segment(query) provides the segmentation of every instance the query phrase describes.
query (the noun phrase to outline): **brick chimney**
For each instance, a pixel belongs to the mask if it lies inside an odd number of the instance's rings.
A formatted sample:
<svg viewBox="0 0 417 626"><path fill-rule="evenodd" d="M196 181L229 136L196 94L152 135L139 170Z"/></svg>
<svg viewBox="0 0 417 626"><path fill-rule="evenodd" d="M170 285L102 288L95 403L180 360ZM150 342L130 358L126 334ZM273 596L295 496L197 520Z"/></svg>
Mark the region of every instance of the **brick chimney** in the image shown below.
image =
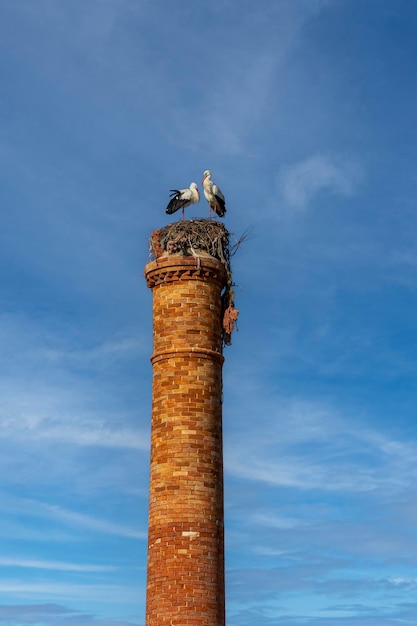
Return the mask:
<svg viewBox="0 0 417 626"><path fill-rule="evenodd" d="M227 267L219 259L200 251L184 254L184 246L176 253L165 252L179 249L169 241L163 253L160 247L156 259L145 266L145 278L153 293L153 324L154 352L151 358L153 369L152 419L146 621L146 626L225 626L223 475L222 436L222 290L227 284Z"/></svg>

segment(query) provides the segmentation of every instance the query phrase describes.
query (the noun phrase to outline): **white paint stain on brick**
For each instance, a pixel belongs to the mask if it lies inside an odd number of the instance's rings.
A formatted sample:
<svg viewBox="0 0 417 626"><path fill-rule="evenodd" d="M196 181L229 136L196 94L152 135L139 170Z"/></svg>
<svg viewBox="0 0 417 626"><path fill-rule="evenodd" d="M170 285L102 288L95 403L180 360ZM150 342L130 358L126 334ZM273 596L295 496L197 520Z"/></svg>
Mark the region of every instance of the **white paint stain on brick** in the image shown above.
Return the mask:
<svg viewBox="0 0 417 626"><path fill-rule="evenodd" d="M181 536L188 537L192 540L199 536L200 534L199 532L195 531L183 531Z"/></svg>

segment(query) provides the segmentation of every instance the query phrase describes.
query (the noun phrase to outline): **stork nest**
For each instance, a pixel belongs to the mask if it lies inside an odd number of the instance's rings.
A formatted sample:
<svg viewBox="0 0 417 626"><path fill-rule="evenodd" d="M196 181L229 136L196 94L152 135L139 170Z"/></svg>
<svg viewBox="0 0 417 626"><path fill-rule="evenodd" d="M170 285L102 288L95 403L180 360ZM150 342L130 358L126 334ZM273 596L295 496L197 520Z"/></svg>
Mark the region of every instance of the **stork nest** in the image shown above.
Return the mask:
<svg viewBox="0 0 417 626"><path fill-rule="evenodd" d="M150 240L150 253L152 258L157 259L163 255L180 254L187 256L203 257L209 255L219 260L225 268L227 279L226 286L222 294L223 342L229 346L231 342L231 336L239 313L234 307L234 295L230 259L237 250L243 238L231 246L230 241L230 234L223 223L207 219L194 219L192 220L182 220L168 225L152 232Z"/></svg>

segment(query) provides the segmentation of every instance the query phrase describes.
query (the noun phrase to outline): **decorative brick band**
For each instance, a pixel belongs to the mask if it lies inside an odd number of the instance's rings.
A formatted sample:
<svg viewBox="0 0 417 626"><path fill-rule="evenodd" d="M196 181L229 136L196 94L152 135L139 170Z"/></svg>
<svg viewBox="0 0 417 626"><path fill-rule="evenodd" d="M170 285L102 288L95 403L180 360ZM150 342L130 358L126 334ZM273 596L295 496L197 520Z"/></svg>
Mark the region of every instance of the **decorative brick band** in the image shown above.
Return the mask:
<svg viewBox="0 0 417 626"><path fill-rule="evenodd" d="M145 277L147 281L148 287L152 288L158 284L174 282L180 280L193 280L214 281L223 286L226 281L226 273L222 264L211 257L187 257L176 255L171 255L166 257L160 258L148 264L145 269Z"/></svg>
<svg viewBox="0 0 417 626"><path fill-rule="evenodd" d="M169 350L153 354L150 358L150 360L153 365L158 362L163 360L168 359L175 357L180 357L185 356L199 358L204 358L213 359L219 361L222 365L224 361L224 356L220 353L213 350L206 349L202 348L188 348L184 349L177 349Z"/></svg>

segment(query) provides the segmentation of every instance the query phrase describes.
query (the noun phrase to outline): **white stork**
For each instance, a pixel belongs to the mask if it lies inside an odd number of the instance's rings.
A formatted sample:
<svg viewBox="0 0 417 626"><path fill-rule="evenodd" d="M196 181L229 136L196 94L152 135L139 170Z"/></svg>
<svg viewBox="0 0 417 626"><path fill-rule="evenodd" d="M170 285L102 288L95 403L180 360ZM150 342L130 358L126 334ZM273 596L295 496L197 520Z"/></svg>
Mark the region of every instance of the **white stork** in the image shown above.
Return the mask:
<svg viewBox="0 0 417 626"><path fill-rule="evenodd" d="M204 173L202 182L204 190L204 194L209 204L210 209L216 213L219 217L223 217L226 212L225 199L223 194L219 188L211 179L211 173L208 169Z"/></svg>
<svg viewBox="0 0 417 626"><path fill-rule="evenodd" d="M196 183L192 182L189 188L177 190L178 189L170 189L170 195L171 199L168 204L166 208L166 213L171 214L175 212L180 209L182 209L182 219L184 219L184 209L194 203L198 203L200 198L200 194Z"/></svg>

